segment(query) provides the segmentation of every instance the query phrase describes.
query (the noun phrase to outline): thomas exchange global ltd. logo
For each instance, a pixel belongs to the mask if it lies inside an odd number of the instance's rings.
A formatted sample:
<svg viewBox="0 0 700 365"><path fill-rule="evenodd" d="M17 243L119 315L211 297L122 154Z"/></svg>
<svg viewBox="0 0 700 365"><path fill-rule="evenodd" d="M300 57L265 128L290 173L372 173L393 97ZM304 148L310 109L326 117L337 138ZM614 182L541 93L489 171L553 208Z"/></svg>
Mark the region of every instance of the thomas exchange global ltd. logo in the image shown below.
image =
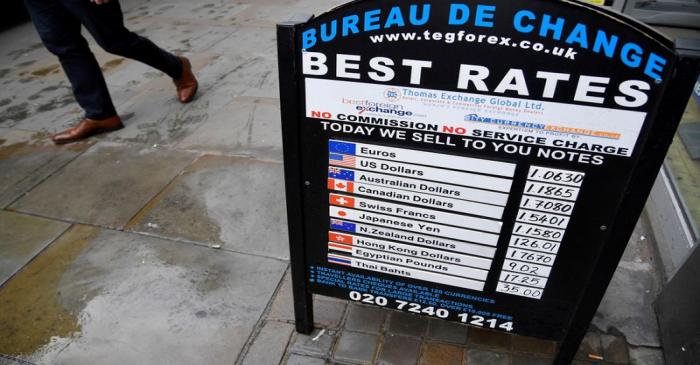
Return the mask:
<svg viewBox="0 0 700 365"><path fill-rule="evenodd" d="M402 96L401 91L397 88L392 88L394 87L390 88L389 88L384 91L384 98L389 101L396 101L400 100Z"/></svg>

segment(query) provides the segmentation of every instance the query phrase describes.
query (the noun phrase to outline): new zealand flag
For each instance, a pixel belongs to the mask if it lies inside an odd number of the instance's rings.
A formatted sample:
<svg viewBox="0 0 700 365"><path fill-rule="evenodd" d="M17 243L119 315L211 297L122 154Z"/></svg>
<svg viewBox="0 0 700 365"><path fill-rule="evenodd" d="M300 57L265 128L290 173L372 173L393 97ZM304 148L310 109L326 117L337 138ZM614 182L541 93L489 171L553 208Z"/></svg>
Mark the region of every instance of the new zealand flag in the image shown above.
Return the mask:
<svg viewBox="0 0 700 365"><path fill-rule="evenodd" d="M347 232L356 232L356 224L336 219L331 219L330 222L331 229L335 230L339 230Z"/></svg>

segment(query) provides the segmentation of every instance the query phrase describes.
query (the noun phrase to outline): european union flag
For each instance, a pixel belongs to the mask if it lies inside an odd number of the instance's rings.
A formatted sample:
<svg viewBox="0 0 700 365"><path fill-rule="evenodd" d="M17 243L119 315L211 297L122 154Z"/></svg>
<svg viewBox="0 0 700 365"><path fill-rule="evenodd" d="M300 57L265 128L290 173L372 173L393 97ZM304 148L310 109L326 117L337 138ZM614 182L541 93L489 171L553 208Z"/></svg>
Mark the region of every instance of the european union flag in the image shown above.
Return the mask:
<svg viewBox="0 0 700 365"><path fill-rule="evenodd" d="M331 140L329 140L329 152L332 153L355 155L356 153L356 146L354 143L350 143Z"/></svg>
<svg viewBox="0 0 700 365"><path fill-rule="evenodd" d="M330 222L331 229L354 233L356 232L356 224L336 219L331 219Z"/></svg>
<svg viewBox="0 0 700 365"><path fill-rule="evenodd" d="M330 178L349 181L354 181L354 171L350 170L343 169L335 167L329 167L328 177Z"/></svg>

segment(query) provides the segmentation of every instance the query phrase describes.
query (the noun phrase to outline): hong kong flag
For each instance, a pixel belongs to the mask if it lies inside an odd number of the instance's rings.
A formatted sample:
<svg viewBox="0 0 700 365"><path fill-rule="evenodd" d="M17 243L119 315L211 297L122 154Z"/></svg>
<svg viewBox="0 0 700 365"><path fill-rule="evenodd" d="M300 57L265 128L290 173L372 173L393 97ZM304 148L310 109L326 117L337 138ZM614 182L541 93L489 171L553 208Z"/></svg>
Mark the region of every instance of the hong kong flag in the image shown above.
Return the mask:
<svg viewBox="0 0 700 365"><path fill-rule="evenodd" d="M328 189L331 190L341 191L346 192L350 192L350 193L354 192L354 183L352 182L342 180L330 179L329 177L328 182Z"/></svg>
<svg viewBox="0 0 700 365"><path fill-rule="evenodd" d="M334 194L330 194L330 203L334 205L352 208L355 206L355 199L350 197Z"/></svg>
<svg viewBox="0 0 700 365"><path fill-rule="evenodd" d="M329 240L333 242L336 242L351 245L353 241L352 236L333 232L329 232Z"/></svg>

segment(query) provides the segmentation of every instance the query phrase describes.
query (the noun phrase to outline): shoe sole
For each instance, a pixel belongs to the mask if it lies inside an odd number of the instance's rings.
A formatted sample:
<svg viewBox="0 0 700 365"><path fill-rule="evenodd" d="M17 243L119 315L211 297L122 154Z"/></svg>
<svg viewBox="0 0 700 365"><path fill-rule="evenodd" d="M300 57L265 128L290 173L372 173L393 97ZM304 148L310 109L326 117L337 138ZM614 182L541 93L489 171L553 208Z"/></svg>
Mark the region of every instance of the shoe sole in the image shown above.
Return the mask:
<svg viewBox="0 0 700 365"><path fill-rule="evenodd" d="M52 140L54 144L58 145L62 145L83 141L91 137L101 134L115 131L120 130L124 128L124 126L123 125L115 128L102 128L94 130L92 133L82 138L67 139L63 140L55 141L57 140Z"/></svg>

